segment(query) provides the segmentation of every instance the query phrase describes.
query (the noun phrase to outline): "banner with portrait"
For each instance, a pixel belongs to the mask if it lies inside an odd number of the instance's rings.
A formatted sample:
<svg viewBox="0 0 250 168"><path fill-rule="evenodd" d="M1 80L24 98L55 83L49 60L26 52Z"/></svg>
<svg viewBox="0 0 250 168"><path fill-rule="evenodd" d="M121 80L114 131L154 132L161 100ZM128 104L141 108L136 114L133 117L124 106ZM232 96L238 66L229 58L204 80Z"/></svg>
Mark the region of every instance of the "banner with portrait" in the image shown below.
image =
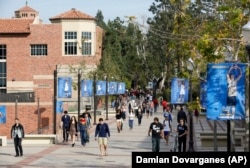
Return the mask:
<svg viewBox="0 0 250 168"><path fill-rule="evenodd" d="M207 69L208 74L207 77L207 119L212 120L240 120L245 119L245 78L246 64L240 63L222 63L218 64L208 64Z"/></svg>
<svg viewBox="0 0 250 168"><path fill-rule="evenodd" d="M117 82L109 82L108 85L108 94L113 95L117 94Z"/></svg>
<svg viewBox="0 0 250 168"><path fill-rule="evenodd" d="M6 106L2 106L1 104L0 109L0 124L5 124L6 122Z"/></svg>
<svg viewBox="0 0 250 168"><path fill-rule="evenodd" d="M84 97L91 97L93 94L93 80L82 80L81 83L81 96Z"/></svg>
<svg viewBox="0 0 250 168"><path fill-rule="evenodd" d="M56 107L56 113L58 113L59 114L64 112L63 103L63 101L57 101L56 104L57 102Z"/></svg>
<svg viewBox="0 0 250 168"><path fill-rule="evenodd" d="M117 87L117 94L125 94L125 89L126 91L125 87L125 83L123 82L118 82Z"/></svg>
<svg viewBox="0 0 250 168"><path fill-rule="evenodd" d="M207 82L205 81L201 81L200 84L200 101L201 107L202 109L206 109L207 107Z"/></svg>
<svg viewBox="0 0 250 168"><path fill-rule="evenodd" d="M189 81L186 79L177 78L173 78L171 81L171 104L184 104L188 102L188 101L189 95L188 97L189 91Z"/></svg>
<svg viewBox="0 0 250 168"><path fill-rule="evenodd" d="M58 98L71 98L72 96L72 78L70 77L59 77L58 80Z"/></svg>
<svg viewBox="0 0 250 168"><path fill-rule="evenodd" d="M100 96L101 95L106 95L106 81L97 81L96 84L96 95Z"/></svg>

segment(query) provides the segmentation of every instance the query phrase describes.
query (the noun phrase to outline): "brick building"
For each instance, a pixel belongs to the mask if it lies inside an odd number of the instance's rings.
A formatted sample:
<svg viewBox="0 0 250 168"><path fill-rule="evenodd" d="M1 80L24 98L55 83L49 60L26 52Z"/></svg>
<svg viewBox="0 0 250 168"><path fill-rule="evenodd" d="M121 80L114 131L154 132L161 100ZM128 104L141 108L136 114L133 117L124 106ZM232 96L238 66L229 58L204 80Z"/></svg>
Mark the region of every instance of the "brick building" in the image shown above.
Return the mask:
<svg viewBox="0 0 250 168"><path fill-rule="evenodd" d="M71 76L74 78L75 74L69 73L69 67L77 67L81 62L85 62L85 73L95 69L99 63L101 58L103 30L95 24L95 18L79 11L73 8L70 10L56 16L50 18L51 24L43 24L39 17L39 13L27 5L14 12L16 17L9 19L0 19L0 109L4 110L1 117L5 117L5 122L0 123L0 135L5 135L10 138L10 129L14 122L16 115L25 127L26 133L37 133L39 126L43 133L53 133L58 126L60 115L57 115L57 121L54 126L55 110L54 84L57 79L53 77L56 71L59 76ZM76 99L76 92L71 99L66 100L70 102Z"/></svg>

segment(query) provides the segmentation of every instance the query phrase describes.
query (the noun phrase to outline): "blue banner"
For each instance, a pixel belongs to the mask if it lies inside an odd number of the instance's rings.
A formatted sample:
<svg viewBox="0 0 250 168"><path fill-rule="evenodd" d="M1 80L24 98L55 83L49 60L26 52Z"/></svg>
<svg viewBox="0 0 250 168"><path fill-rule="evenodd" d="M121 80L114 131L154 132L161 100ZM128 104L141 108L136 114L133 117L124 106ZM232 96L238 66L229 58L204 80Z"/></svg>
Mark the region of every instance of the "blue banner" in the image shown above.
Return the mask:
<svg viewBox="0 0 250 168"><path fill-rule="evenodd" d="M218 64L208 64L207 87L207 119L212 120L232 120L236 119L240 120L245 118L245 78L246 64L238 63L222 63Z"/></svg>
<svg viewBox="0 0 250 168"><path fill-rule="evenodd" d="M64 109L63 108L63 101L57 101L56 108L56 113L63 113Z"/></svg>
<svg viewBox="0 0 250 168"><path fill-rule="evenodd" d="M207 82L205 81L201 81L200 84L200 100L201 108L206 109L207 107Z"/></svg>
<svg viewBox="0 0 250 168"><path fill-rule="evenodd" d="M71 98L72 96L72 81L71 77L59 77L58 80L58 98Z"/></svg>
<svg viewBox="0 0 250 168"><path fill-rule="evenodd" d="M82 80L81 83L81 93L82 97L91 97L93 94L93 80Z"/></svg>
<svg viewBox="0 0 250 168"><path fill-rule="evenodd" d="M117 94L125 94L125 89L126 91L125 87L125 83L123 82L118 82L117 86L118 84L117 89Z"/></svg>
<svg viewBox="0 0 250 168"><path fill-rule="evenodd" d="M106 95L106 81L97 81L96 84L96 95Z"/></svg>
<svg viewBox="0 0 250 168"><path fill-rule="evenodd" d="M114 95L117 94L117 82L109 82L108 85L108 92L110 95Z"/></svg>
<svg viewBox="0 0 250 168"><path fill-rule="evenodd" d="M188 102L189 85L189 81L185 79L175 78L173 78L171 82L171 104L183 104Z"/></svg>
<svg viewBox="0 0 250 168"><path fill-rule="evenodd" d="M0 124L5 124L6 122L6 106L0 106Z"/></svg>

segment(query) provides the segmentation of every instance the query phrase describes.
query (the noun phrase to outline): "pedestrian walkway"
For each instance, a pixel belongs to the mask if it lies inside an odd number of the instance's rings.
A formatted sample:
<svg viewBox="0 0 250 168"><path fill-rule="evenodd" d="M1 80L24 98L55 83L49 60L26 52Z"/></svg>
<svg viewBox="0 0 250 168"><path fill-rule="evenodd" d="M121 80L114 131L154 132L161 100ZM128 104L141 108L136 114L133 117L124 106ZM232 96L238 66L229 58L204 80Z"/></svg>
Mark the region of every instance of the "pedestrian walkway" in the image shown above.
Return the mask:
<svg viewBox="0 0 250 168"><path fill-rule="evenodd" d="M0 147L0 168L21 168L19 167L29 168L35 167L36 168L49 168L58 167L62 168L73 167L106 167L113 168L118 167L122 168L131 167L132 161L131 152L151 152L152 150L151 137L148 136L148 131L150 123L153 122L153 117L158 117L161 123L164 120L163 116L162 109L158 109L158 112L148 118L144 115L140 126L138 125L137 118L135 118L133 131L128 128L128 120L125 120L123 129L120 134L117 131L115 117L113 116L109 116L109 120L105 121L110 125L111 136L108 141L108 156L100 157L98 142L94 140L94 132L95 126L93 126L91 130L90 141L85 147L80 146L80 141L76 141L75 147L71 147L71 143L60 143L52 145L23 145L24 153L24 157L14 157L15 155L14 146L12 140L8 140L8 145L4 147ZM204 150L200 146L200 140L197 135L202 131L211 130L211 129L205 116L201 116L198 123L194 122L195 144L195 151ZM161 140L161 152L170 152L173 144L174 138L170 137L169 143L167 146L164 139ZM177 122L176 119L177 111L173 110L173 121L172 126L174 130L177 126ZM220 128L226 128L224 124ZM209 150L214 150L210 146ZM188 148L188 140L187 142L187 150ZM105 119L105 115L102 117Z"/></svg>
<svg viewBox="0 0 250 168"><path fill-rule="evenodd" d="M110 127L111 135L109 139L108 146L108 156L102 157L99 156L100 153L97 141L94 140L94 133L95 125L92 129L90 138L90 142L84 147L80 146L80 141L77 141L75 147L71 147L71 144L65 144L61 143L54 145L23 145L24 152L24 156L15 158L14 146L11 140L8 140L8 146L4 147L0 147L0 167L14 168L17 167L112 167L131 167L132 160L131 156L131 152L136 151L147 152L151 152L151 137L148 136L148 129L151 122L153 122L153 117L158 116L161 122L163 118L162 112L159 112L147 119L145 115L142 120L142 123L139 127L136 117L133 130L130 130L128 126L128 120L125 120L123 129L120 134L117 132L115 119L114 116L110 117L108 121ZM163 140L161 142L161 151L169 151L171 144L172 140L170 138L170 143L168 147ZM105 119L105 115L103 118Z"/></svg>

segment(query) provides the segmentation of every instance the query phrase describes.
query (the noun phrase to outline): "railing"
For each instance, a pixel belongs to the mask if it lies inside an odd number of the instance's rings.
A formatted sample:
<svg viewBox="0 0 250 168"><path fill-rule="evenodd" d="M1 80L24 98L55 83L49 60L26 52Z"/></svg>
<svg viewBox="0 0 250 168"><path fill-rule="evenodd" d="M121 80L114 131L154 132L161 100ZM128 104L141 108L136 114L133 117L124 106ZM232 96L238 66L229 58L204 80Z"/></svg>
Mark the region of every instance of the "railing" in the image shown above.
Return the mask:
<svg viewBox="0 0 250 168"><path fill-rule="evenodd" d="M17 93L0 93L0 102L17 102L15 101L22 102L35 102L35 93L33 92L19 92Z"/></svg>

